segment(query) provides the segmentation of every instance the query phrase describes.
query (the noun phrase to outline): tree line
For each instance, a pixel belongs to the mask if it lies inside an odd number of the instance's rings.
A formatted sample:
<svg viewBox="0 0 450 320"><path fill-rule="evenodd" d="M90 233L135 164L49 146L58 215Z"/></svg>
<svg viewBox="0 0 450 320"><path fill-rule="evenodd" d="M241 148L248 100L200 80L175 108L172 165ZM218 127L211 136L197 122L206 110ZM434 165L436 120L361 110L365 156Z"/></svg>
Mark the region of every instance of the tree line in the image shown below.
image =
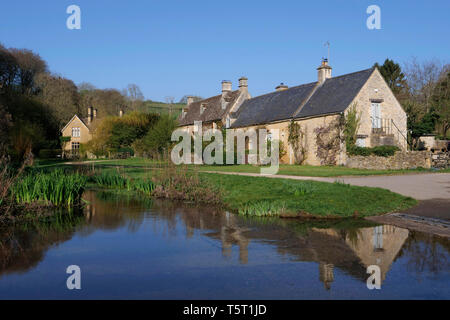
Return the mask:
<svg viewBox="0 0 450 320"><path fill-rule="evenodd" d="M428 134L436 134L438 138L445 139L450 139L450 65L442 63L436 59L427 61L420 62L414 58L402 66L390 59L386 59L382 65L375 63L391 89L403 107L408 117L407 128L408 126L408 139L413 148L419 148L418 138L423 135Z"/></svg>
<svg viewBox="0 0 450 320"><path fill-rule="evenodd" d="M26 49L7 48L0 44L0 157L7 154L14 160L21 160L27 152L31 151L37 155L41 149L60 149L60 129L76 114L82 117L87 117L87 107L93 106L97 109L99 118L105 118L119 114L120 108L130 112L134 110L146 110L151 101L145 101L139 86L131 84L121 91L114 89L99 89L90 83L84 82L77 85L71 80L63 77L50 71L46 62L38 54Z"/></svg>

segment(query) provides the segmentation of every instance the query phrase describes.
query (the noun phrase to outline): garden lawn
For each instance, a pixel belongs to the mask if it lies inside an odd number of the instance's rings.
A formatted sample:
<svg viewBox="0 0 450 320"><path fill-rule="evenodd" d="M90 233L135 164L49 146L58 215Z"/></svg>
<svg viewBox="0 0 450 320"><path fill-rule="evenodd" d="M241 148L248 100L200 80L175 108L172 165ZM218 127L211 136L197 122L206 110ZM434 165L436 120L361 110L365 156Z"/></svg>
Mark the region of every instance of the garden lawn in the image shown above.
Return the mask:
<svg viewBox="0 0 450 320"><path fill-rule="evenodd" d="M277 175L284 175L319 177L359 176L380 175L391 175L398 174L419 173L442 172L450 172L450 169L440 170L439 171L435 170L421 168L404 170L379 170L357 169L349 168L342 166L321 166L299 165L291 165L281 164ZM101 166L105 165L110 166L141 167L156 168L161 167L161 164L156 161L144 158L127 158L129 159L107 160L103 160L89 161L90 164L94 163L95 166ZM250 173L260 173L261 167L252 165L190 165L189 167L194 168L200 171L214 171L227 172Z"/></svg>
<svg viewBox="0 0 450 320"><path fill-rule="evenodd" d="M266 202L283 204L287 212L292 213L304 212L321 217L333 216L338 217L351 217L357 212L358 216L367 216L407 209L417 204L416 200L392 192L384 189L353 186L340 183L331 183L311 181L299 181L295 180L240 176L202 173L201 178L208 183L222 188L224 203L231 209L237 211L247 205L257 203L262 201Z"/></svg>

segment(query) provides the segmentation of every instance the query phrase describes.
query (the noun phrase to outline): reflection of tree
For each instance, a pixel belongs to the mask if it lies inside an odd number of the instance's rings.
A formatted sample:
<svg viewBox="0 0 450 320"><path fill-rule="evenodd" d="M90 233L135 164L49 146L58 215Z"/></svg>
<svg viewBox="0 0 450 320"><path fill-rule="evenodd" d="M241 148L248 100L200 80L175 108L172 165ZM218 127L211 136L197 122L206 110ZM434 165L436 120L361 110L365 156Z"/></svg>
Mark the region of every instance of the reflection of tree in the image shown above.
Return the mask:
<svg viewBox="0 0 450 320"><path fill-rule="evenodd" d="M76 226L83 223L83 216L76 214L69 214L67 213L55 215L51 220L44 222L34 222L6 228L2 229L0 233L0 275L15 272L23 272L36 265L41 261L50 246L67 241L75 234Z"/></svg>
<svg viewBox="0 0 450 320"><path fill-rule="evenodd" d="M448 256L450 252L450 242L446 239L418 232L411 232L410 236L407 240L403 249L405 251L401 253L408 257L408 268L419 274L427 271L436 275L441 272L449 270L450 266L448 260Z"/></svg>

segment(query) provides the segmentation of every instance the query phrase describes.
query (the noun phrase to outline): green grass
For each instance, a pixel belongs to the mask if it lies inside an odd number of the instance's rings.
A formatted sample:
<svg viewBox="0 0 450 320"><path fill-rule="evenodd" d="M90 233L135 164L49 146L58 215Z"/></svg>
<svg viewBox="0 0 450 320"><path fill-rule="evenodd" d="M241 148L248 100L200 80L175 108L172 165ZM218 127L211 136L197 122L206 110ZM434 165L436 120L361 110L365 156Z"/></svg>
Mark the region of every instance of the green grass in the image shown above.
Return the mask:
<svg viewBox="0 0 450 320"><path fill-rule="evenodd" d="M425 169L421 168L402 170L379 170L357 169L349 168L342 166L321 166L299 165L291 165L281 164L277 175L284 175L318 177L360 176L381 175L390 175L416 173L445 172L450 172L450 168L442 170ZM107 160L99 160L94 162L90 162L90 165L101 166L105 165L109 166L142 167L157 168L162 164L153 160L144 158L128 158L130 159ZM202 171L238 172L239 173L260 173L261 167L252 165L192 165L189 167Z"/></svg>
<svg viewBox="0 0 450 320"><path fill-rule="evenodd" d="M301 181L282 179L228 175L207 174L203 173L202 178L209 182L222 188L224 202L231 209L246 214L260 215L266 208L273 216L282 212L291 213L305 212L321 217L331 216L338 217L352 217L356 211L360 217L406 209L414 205L418 202L411 198L400 195L384 189L352 186L340 183L331 183L311 181Z"/></svg>
<svg viewBox="0 0 450 320"><path fill-rule="evenodd" d="M328 177L351 176L389 175L415 173L432 172L436 172L436 170L424 169L423 168L402 170L379 170L359 169L349 168L342 166L321 166L299 165L289 165L281 164L277 175L305 176L314 177ZM201 165L203 166L198 166L199 170L204 171L236 172L243 173L260 173L261 167L250 165L235 165L225 166L211 165L213 166ZM442 170L441 172L450 172L450 170Z"/></svg>
<svg viewBox="0 0 450 320"><path fill-rule="evenodd" d="M280 179L231 175L224 175L202 172L203 170L237 172L250 172L259 173L259 167L247 165L238 165L234 166L187 166L193 175L198 169L200 178L206 185L211 186L210 192L219 192L224 206L233 211L245 215L255 216L306 213L320 217L352 217L356 214L361 217L403 210L413 206L418 202L411 198L400 195L384 189L353 186L341 183L331 183L303 180ZM157 173L150 168L161 168L161 164L147 159L139 158L95 162L95 171L101 171L98 185L109 186L116 186L125 190L138 191L150 195L157 185L151 179ZM422 170L404 170L400 171L351 169L343 167L323 167L282 165L279 174L327 177L336 177L344 175L363 175L417 172ZM112 166L123 166L119 171Z"/></svg>
<svg viewBox="0 0 450 320"><path fill-rule="evenodd" d="M223 175L199 172L199 176L204 183L212 186L221 193L221 197L225 206L231 210L242 215L263 216L305 212L320 217L353 217L356 211L360 217L374 215L406 209L417 204L416 200L380 188L360 187L336 182L332 183L303 180L279 179L260 177L252 177L233 175ZM153 171L133 167L123 169L124 174L134 180L148 180ZM113 168L106 168L102 170L116 170Z"/></svg>

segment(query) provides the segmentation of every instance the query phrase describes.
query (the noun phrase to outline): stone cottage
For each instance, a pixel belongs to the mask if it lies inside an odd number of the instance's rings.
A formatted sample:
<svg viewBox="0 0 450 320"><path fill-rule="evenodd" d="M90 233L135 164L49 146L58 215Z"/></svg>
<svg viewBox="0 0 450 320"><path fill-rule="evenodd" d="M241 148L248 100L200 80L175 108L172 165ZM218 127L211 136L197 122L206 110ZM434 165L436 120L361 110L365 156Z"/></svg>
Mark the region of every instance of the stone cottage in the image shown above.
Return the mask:
<svg viewBox="0 0 450 320"><path fill-rule="evenodd" d="M86 118L81 118L77 115L74 115L72 119L67 123L61 131L63 137L70 137L70 141L66 143L64 151L67 153L76 155L79 151L80 145L89 142L93 137L94 130L96 126L101 120L97 116L97 109L89 106L87 111L88 115ZM119 116L122 117L125 112L121 109L119 112Z"/></svg>
<svg viewBox="0 0 450 320"><path fill-rule="evenodd" d="M203 129L205 130L213 128L230 127L231 123L231 114L237 112L243 102L251 97L248 91L248 79L242 76L239 80L239 89L232 91L232 82L226 80L222 81L222 93L218 95L204 99L200 101L193 102L193 97L188 97L187 105L182 111L178 120L180 126L192 133L194 130L194 121L202 121Z"/></svg>
<svg viewBox="0 0 450 320"><path fill-rule="evenodd" d="M80 148L80 144L86 143L92 139L94 122L98 121L97 120L97 110L92 107L88 107L88 114L87 118L81 118L77 115L74 115L73 117L66 125L61 131L63 137L70 137L70 142L66 143L64 151L74 154L78 153Z"/></svg>
<svg viewBox="0 0 450 320"><path fill-rule="evenodd" d="M282 163L298 163L314 165L329 164L346 164L346 154L345 143L338 136L342 128L342 119L352 107L356 109L360 117L360 125L357 134L357 146L370 147L381 145L396 145L405 151L407 147L407 115L380 73L378 69L373 68L343 75L336 77L332 77L332 68L324 58L318 69L318 77L317 81L289 88L283 84L276 87L274 92L248 99L243 102L236 112L229 113L231 127L235 129L264 128L268 130L278 129L280 140L286 153L281 159ZM299 140L294 147L288 142L289 128L293 128L292 123L296 124ZM332 144L331 151L327 149Z"/></svg>

